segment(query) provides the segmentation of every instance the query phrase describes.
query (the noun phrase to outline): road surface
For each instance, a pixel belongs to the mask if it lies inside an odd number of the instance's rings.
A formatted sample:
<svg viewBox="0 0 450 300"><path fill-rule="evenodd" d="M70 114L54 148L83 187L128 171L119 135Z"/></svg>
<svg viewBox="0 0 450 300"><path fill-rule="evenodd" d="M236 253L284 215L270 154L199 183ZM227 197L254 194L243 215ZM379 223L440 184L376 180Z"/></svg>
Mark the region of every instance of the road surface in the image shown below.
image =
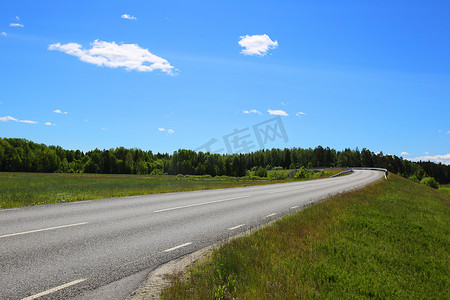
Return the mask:
<svg viewBox="0 0 450 300"><path fill-rule="evenodd" d="M248 187L103 199L0 210L0 299L123 299L134 290L149 271L166 262L223 240L229 237L297 210L329 195L360 187L383 177L383 171L356 171L350 175L328 179Z"/></svg>

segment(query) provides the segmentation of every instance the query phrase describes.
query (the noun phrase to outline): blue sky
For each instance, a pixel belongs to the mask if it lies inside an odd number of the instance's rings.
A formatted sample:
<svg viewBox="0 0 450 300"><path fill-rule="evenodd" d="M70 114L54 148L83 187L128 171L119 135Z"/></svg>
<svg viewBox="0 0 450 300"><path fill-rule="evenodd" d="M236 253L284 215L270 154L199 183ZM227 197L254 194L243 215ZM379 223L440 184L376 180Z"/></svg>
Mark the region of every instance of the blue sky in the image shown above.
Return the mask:
<svg viewBox="0 0 450 300"><path fill-rule="evenodd" d="M287 139L275 138L267 142L263 147L314 147L320 145L338 149L359 147L414 159L420 157L450 163L450 41L448 33L450 26L450 1L338 1L141 1L20 1L3 1L0 5L0 136L25 138L36 142L83 150L104 149L121 146L169 153L180 148L195 149L213 139L217 140L212 150L224 148L224 137L238 130L258 149L252 126L276 117L283 123Z"/></svg>

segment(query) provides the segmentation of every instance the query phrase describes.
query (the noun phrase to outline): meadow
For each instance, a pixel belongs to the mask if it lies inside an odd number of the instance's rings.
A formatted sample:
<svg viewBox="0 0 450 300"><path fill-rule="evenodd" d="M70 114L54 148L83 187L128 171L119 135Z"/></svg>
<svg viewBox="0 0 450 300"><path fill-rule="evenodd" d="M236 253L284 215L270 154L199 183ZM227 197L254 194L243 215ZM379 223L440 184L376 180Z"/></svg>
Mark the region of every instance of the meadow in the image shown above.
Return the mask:
<svg viewBox="0 0 450 300"><path fill-rule="evenodd" d="M31 173L9 172L0 172L0 209L34 205L76 201L92 199L174 192L237 187L253 185L276 183L295 180L288 176L273 176L266 178L261 178L253 176L243 177L215 176L203 175L198 176L192 175L129 175L77 173ZM314 175L314 179L329 177L338 171L332 171ZM281 174L288 174L284 171L275 171Z"/></svg>
<svg viewBox="0 0 450 300"><path fill-rule="evenodd" d="M450 193L450 184L446 184L448 185L442 185L438 188L440 189L449 193Z"/></svg>
<svg viewBox="0 0 450 300"><path fill-rule="evenodd" d="M273 180L305 180L320 179L327 178L346 170L347 169L325 169L320 171L316 171L308 170L304 168L299 169L283 170L282 169L276 170L278 169L269 170L265 171L266 178ZM249 174L251 177L257 175L257 171L250 171ZM296 176L298 170L303 171L301 176Z"/></svg>
<svg viewBox="0 0 450 300"><path fill-rule="evenodd" d="M226 188L270 183L270 181L256 178L213 177L207 176L195 176L147 175L125 175L91 174L45 173L27 173L1 172L0 177L0 208L11 208L15 207L92 199L150 194L169 192L191 191L193 190Z"/></svg>
<svg viewBox="0 0 450 300"><path fill-rule="evenodd" d="M335 196L283 218L271 225L250 235L233 240L214 251L204 260L189 267L185 273L181 272L168 275L171 284L161 292L162 299L269 299L338 298L342 299L367 298L450 299L450 281L450 194L445 190L436 190L391 174L389 179L378 182L359 190Z"/></svg>

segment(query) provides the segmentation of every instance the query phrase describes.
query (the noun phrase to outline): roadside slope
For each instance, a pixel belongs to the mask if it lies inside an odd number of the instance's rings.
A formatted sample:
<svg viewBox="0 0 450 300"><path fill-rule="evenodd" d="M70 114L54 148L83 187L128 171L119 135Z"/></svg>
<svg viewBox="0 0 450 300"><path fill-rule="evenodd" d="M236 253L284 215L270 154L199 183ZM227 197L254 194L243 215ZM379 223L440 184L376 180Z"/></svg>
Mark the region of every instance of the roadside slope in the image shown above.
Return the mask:
<svg viewBox="0 0 450 300"><path fill-rule="evenodd" d="M188 268L187 279L181 273L171 275L171 285L161 294L164 299L182 298L197 299L213 298L226 299L280 299L308 297L341 297L345 298L374 297L386 298L399 297L448 299L450 287L449 271L450 227L450 198L448 193L432 189L393 175L386 181L378 182L360 190L333 197L282 219L270 226L247 237L237 239L212 252L209 258Z"/></svg>

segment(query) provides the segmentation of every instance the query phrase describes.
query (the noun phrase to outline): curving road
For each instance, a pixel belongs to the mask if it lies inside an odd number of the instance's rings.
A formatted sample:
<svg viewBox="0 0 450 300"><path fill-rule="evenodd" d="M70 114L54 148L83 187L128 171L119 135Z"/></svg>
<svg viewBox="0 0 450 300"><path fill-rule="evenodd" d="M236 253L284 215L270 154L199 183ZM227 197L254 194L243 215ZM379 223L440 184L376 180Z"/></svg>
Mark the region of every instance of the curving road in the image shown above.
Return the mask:
<svg viewBox="0 0 450 300"><path fill-rule="evenodd" d="M292 212L332 194L361 187L383 177L383 171L356 171L349 175L328 179L249 187L116 198L0 210L0 299L122 299L132 292L149 271L168 261L210 245L246 230Z"/></svg>

